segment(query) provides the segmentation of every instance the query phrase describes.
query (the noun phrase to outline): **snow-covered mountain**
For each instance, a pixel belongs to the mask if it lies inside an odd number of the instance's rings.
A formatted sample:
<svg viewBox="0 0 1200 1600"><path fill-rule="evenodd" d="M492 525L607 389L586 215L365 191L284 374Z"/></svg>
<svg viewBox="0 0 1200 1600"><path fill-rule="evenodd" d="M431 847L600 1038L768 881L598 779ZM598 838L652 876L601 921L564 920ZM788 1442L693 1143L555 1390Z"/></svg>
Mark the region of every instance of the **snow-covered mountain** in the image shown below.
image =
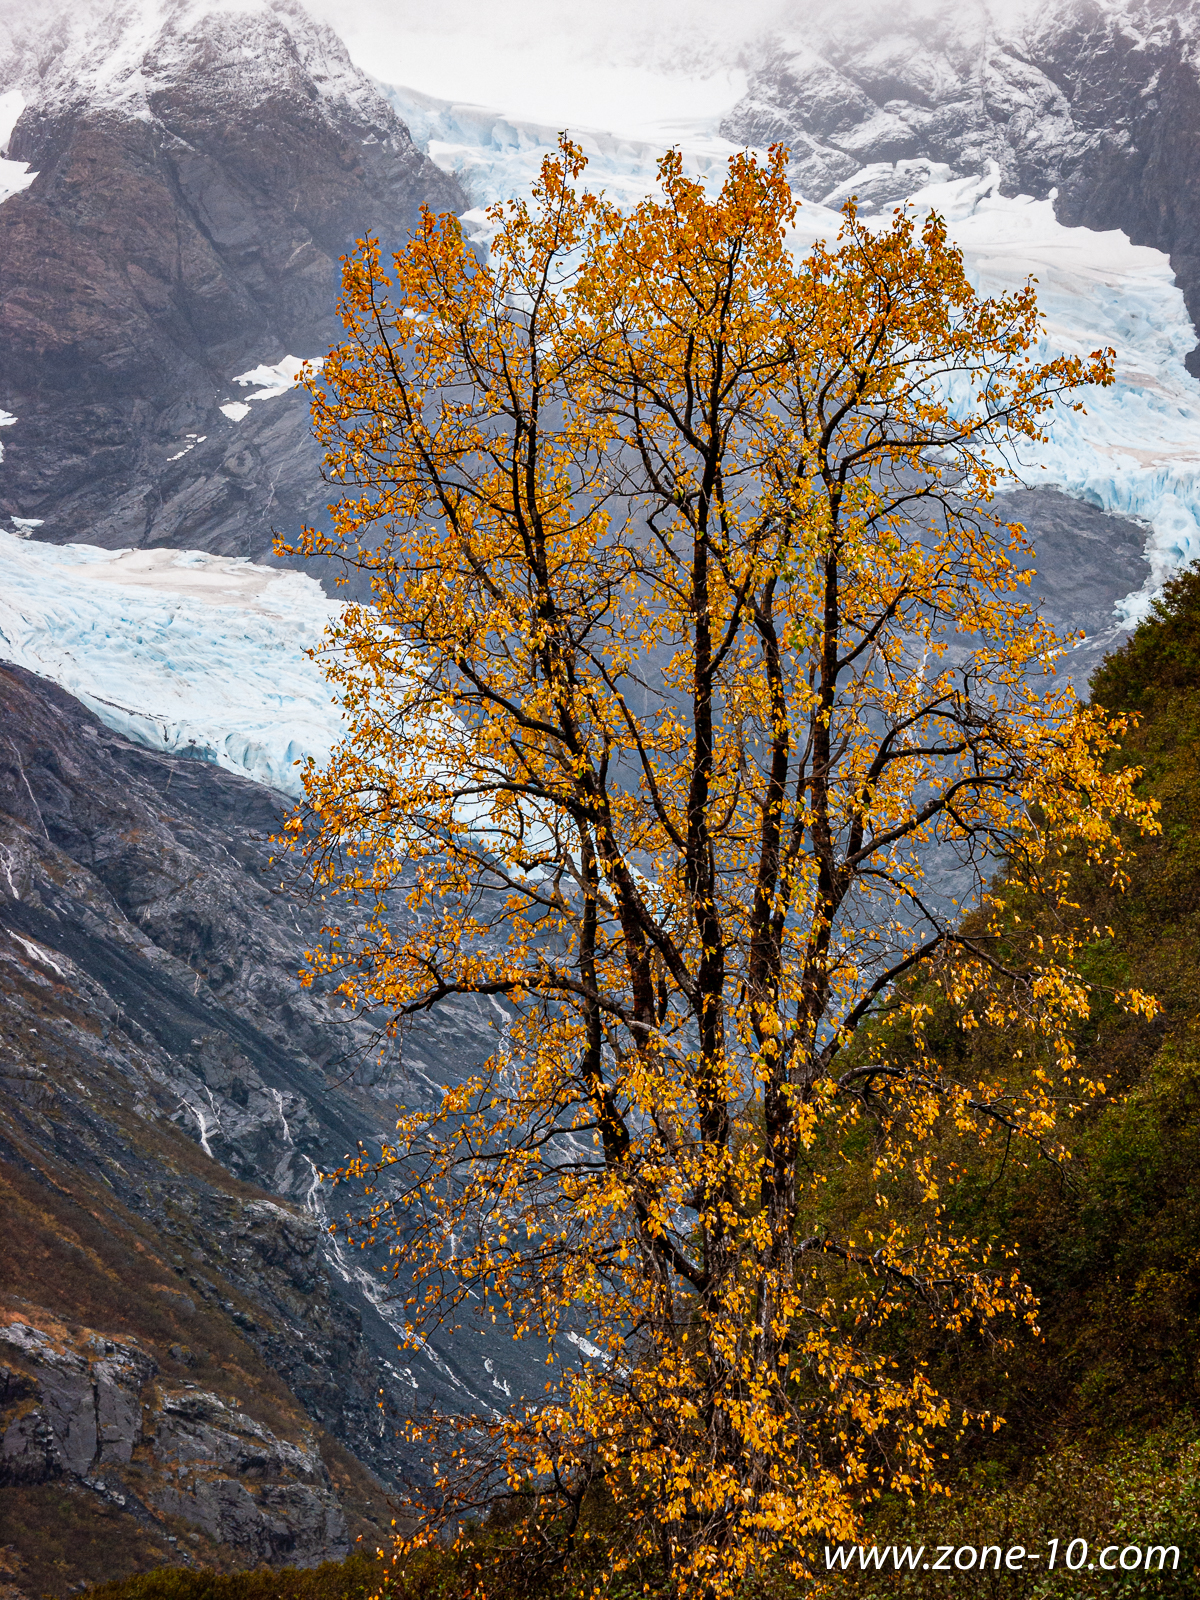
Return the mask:
<svg viewBox="0 0 1200 1600"><path fill-rule="evenodd" d="M1026 481L1128 521L1107 524L1114 546L1145 538L1147 565L1106 564L1095 605L1095 526L1081 509L1078 549L1044 547L1043 590L1063 626L1084 627L1097 641L1071 661L1082 678L1118 628L1142 613L1162 575L1200 550L1200 389L1185 367L1196 338L1186 300L1188 255L1163 253L1188 222L1086 227L1077 218L1129 211L1131 188L1093 182L1101 158L1142 172L1177 132L1196 79L1190 57L1194 9L1055 0L1048 6L925 1L760 6L735 29L712 9L609 42L592 26L566 34L543 6L527 28L463 1L437 16L360 0L342 18L365 63L421 82L376 84L330 29L291 0L99 0L13 29L0 54L1 103L15 120L7 151L23 182L0 207L0 423L6 419L0 500L14 534L108 548L168 546L263 559L272 533L321 516L324 496L302 399L285 377L334 338L335 255L364 228L401 234L418 198L455 208L485 244L487 204L528 189L561 124L537 119L574 104L608 125L575 127L591 158L590 179L631 203L653 185L656 159L674 141L693 170L716 183L735 141L790 140L795 182L806 197L796 241L833 233L846 195L883 212L902 196L944 211L981 289L1009 287L1035 272L1054 348L1118 348L1118 385L1089 399L1088 417L1061 416L1049 448L1024 463ZM60 681L111 680L120 652L106 641L101 662L89 604L35 606L24 568L20 660L62 663ZM160 661L147 643L138 717L164 741L228 751L245 733L223 696L206 697L208 728L183 715L164 725ZM273 747L321 751L293 697L282 696ZM457 80L492 103L436 95ZM208 678L219 678L227 642L214 636ZM1072 580L1086 572L1090 601L1071 604ZM1041 501L1022 501L1036 542Z"/></svg>
<svg viewBox="0 0 1200 1600"><path fill-rule="evenodd" d="M1200 308L1200 168L1194 146L1200 127L1200 9L1193 0L915 0L903 5L879 0L818 0L785 12L747 52L748 91L721 122L721 131L736 142L789 144L797 185L816 199L840 194L853 179L864 201L883 206L915 188L925 162L945 163L953 176L978 175L997 162L1002 193L1054 198L1060 221L1101 230L1118 229L1169 254L1194 320Z"/></svg>
<svg viewBox="0 0 1200 1600"><path fill-rule="evenodd" d="M338 257L365 228L391 240L404 235L420 202L461 210L458 185L416 149L401 121L330 30L289 0L239 6L127 0L126 4L72 8L12 26L0 46L0 77L14 122L5 154L37 175L0 205L0 408L13 420L5 432L0 512L37 525L38 538L118 547L163 544L258 557L269 551L274 524L292 525L321 506L319 475L302 401L288 393L233 417L221 407L246 400L233 380L258 367L321 354L333 339Z"/></svg>

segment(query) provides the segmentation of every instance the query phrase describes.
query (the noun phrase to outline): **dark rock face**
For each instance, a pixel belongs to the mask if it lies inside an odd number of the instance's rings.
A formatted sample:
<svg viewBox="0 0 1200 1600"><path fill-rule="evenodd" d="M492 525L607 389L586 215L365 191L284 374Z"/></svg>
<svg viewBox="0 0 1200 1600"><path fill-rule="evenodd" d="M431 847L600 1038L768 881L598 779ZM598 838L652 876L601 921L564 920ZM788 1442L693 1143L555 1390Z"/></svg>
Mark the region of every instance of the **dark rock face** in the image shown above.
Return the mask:
<svg viewBox="0 0 1200 1600"><path fill-rule="evenodd" d="M0 1351L14 1366L4 1369L6 1408L18 1411L0 1438L0 1485L30 1484L67 1476L152 1524L155 1511L199 1528L213 1544L234 1551L246 1562L283 1561L304 1566L348 1552L346 1520L313 1436L289 1443L214 1393L153 1382L159 1365L136 1344L95 1335L55 1338L30 1323L15 1321L0 1327Z"/></svg>
<svg viewBox="0 0 1200 1600"><path fill-rule="evenodd" d="M1046 52L1070 93L1077 133L1066 158L1056 211L1063 222L1099 229L1120 228L1136 243L1153 245L1169 255L1193 322L1200 326L1200 65L1194 8L1187 7L1182 17L1168 12L1155 22L1152 15L1124 29L1113 20L1049 33ZM1188 366L1196 373L1194 353Z"/></svg>
<svg viewBox="0 0 1200 1600"><path fill-rule="evenodd" d="M349 1516L346 1484L378 1521L380 1490L420 1468L402 1434L403 1417L432 1402L484 1407L493 1387L513 1395L540 1388L539 1353L514 1344L501 1328L445 1330L421 1351L399 1351L403 1306L390 1304L377 1260L344 1249L327 1224L345 1206L317 1177L390 1126L397 1098L418 1103L486 1057L495 1042L495 1014L469 1000L406 1039L404 1063L384 1055L371 1019L342 1022L322 995L300 987L294 974L304 948L316 942L321 908L279 888L280 868L264 871L285 802L268 790L200 761L160 756L109 732L64 691L19 669L0 667L0 1203L9 1230L0 1315L44 1330L77 1323L157 1364L163 1394L194 1384L225 1417L192 1419L242 1443L204 1442L206 1466L173 1464L185 1414L146 1399L139 1423L149 1484L131 1488L150 1517L180 1518L243 1559L289 1559L316 1549L327 1508L315 1479L267 1474L269 1508L238 1416L245 1410L277 1440L313 1433L330 1472L333 1446L344 1447L335 1497ZM131 1424L121 1381L101 1404L97 1363L67 1366L60 1396L43 1361L31 1391L0 1378L6 1481L35 1484L56 1476L84 1483L121 1463ZM66 1339L78 1356L91 1333ZM268 1513L279 1535L254 1530Z"/></svg>
<svg viewBox="0 0 1200 1600"><path fill-rule="evenodd" d="M822 8L801 36L780 36L761 47L746 96L722 126L726 136L758 145L778 140L791 145L797 185L811 197L840 199L850 179L870 164L892 163L893 173L877 172L852 187L869 206L887 206L928 181L930 162L943 163L956 175L981 174L995 160L1005 193L1025 192L1042 199L1057 188L1057 214L1066 224L1120 230L1169 254L1194 321L1200 321L1200 14L1196 4L1146 0L1117 9L1089 0L1052 0L1016 24L997 6L948 4L922 8L919 15L871 3Z"/></svg>
<svg viewBox="0 0 1200 1600"><path fill-rule="evenodd" d="M1007 520L1022 523L1034 549L1034 577L1030 595L1060 638L1083 634L1059 665L1059 672L1071 679L1077 694L1086 699L1090 677L1105 656L1128 638L1128 631L1114 619L1115 603L1142 588L1150 572L1143 551L1145 532L1140 525L1049 489L1008 492L995 502L997 511Z"/></svg>
<svg viewBox="0 0 1200 1600"><path fill-rule="evenodd" d="M319 1165L330 1165L383 1120L383 1107L368 1090L330 1082L353 1074L355 1030L330 1024L323 1001L302 991L293 977L304 909L267 888L264 839L280 817L280 802L267 791L194 761L162 764L106 731L64 693L26 674L0 669L0 976L5 1015L0 1037L0 1174L18 1169L79 1198L91 1188L108 1199L105 1233L118 1240L132 1232L136 1260L152 1240L158 1268L130 1285L130 1315L170 1325L159 1337L160 1365L186 1375L213 1341L202 1326L205 1315L228 1323L290 1387L300 1406L387 1480L399 1469L395 1423L381 1429L379 1357L397 1342L360 1285L328 1271L323 1223L292 1201L314 1193ZM83 1476L100 1448L82 1423L58 1426L49 1393L57 1467ZM28 1480L45 1431L23 1422L13 1472ZM3 1289L45 1305L45 1286L14 1266ZM56 1315L80 1315L85 1283L64 1281ZM63 1390L64 1415L89 1411ZM275 1190L275 1201L230 1174ZM196 1377L214 1379L202 1360Z"/></svg>
<svg viewBox="0 0 1200 1600"><path fill-rule="evenodd" d="M44 521L38 537L119 546L162 543L258 557L269 551L273 526L289 531L321 509L321 484L302 394L257 403L240 423L217 409L245 392L230 387L230 377L263 363L324 354L334 338L338 259L364 231L398 244L424 202L436 210L466 208L458 185L420 154L392 109L351 64L336 37L286 0L262 10L204 15L184 29L173 9L116 74L121 30L137 22L117 9L98 38L31 33L15 41L0 66L5 86L24 86L31 102L14 129L8 154L38 170L35 183L0 206L0 405L20 420L6 432L0 478L0 512ZM112 50L103 83L95 78Z"/></svg>

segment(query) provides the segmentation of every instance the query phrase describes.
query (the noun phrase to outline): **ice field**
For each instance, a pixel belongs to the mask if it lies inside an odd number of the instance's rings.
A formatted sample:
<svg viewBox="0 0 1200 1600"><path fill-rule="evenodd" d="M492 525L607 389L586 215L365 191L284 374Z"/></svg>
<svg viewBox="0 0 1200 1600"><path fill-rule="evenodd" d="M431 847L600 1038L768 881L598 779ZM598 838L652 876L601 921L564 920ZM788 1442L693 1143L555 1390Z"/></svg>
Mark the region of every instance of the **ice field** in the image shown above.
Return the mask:
<svg viewBox="0 0 1200 1600"><path fill-rule="evenodd" d="M341 733L341 720L322 673L304 651L318 644L337 606L304 574L257 566L247 560L165 549L114 551L80 545L53 546L0 531L0 660L10 660L61 685L81 700L104 724L153 749L205 759L297 798L301 792L297 762L308 756L325 757Z"/></svg>

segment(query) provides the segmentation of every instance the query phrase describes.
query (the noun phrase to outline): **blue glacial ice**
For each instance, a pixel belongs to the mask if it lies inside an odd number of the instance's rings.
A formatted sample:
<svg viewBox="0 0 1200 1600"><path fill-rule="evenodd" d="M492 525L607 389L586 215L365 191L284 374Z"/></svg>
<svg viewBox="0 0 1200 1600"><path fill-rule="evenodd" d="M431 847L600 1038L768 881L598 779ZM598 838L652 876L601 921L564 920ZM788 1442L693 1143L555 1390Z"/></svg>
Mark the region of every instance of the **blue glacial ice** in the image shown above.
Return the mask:
<svg viewBox="0 0 1200 1600"><path fill-rule="evenodd" d="M1186 370L1185 359L1197 338L1167 257L1153 248L1132 245L1125 233L1065 227L1055 220L1052 201L999 197L995 170L988 177L938 184L913 195L912 205L936 208L946 218L951 239L960 247L975 290L987 296L1017 287L1032 274L1045 327L1039 355L1062 352L1084 355L1110 345L1117 353L1114 385L1082 391L1083 413L1061 405L1048 428L1048 443L1025 450L1016 470L1027 487L1053 486L1076 498L1144 524L1150 572L1145 587L1117 604L1117 620L1131 625L1146 615L1154 594L1171 572L1200 556L1200 384Z"/></svg>
<svg viewBox="0 0 1200 1600"><path fill-rule="evenodd" d="M248 560L166 549L112 551L83 545L52 546L0 531L0 657L48 678L74 694L109 727L153 749L205 759L297 798L301 792L299 760L326 757L343 732L342 716L321 670L305 652L320 644L327 626L340 610L307 575L255 565Z"/></svg>

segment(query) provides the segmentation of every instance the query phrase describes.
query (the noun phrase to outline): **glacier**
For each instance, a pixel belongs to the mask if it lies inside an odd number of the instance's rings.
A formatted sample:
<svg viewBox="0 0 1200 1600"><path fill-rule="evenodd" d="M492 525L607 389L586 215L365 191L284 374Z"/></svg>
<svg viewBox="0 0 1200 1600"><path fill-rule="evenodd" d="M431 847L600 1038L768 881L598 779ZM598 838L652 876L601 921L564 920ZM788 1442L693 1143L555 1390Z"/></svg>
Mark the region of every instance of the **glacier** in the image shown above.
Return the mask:
<svg viewBox="0 0 1200 1600"><path fill-rule="evenodd" d="M37 544L35 521L13 519L0 536L0 652L76 693L106 724L156 748L199 755L296 797L300 760L324 758L342 733L341 714L318 667L307 655L337 610L313 579L240 560L164 549L121 551ZM1166 256L1123 235L1060 225L1051 200L1001 196L995 167L980 177L951 179L946 168L921 161L867 166L823 199L805 196L793 236L796 250L837 234L839 200L862 189L909 188L908 205L940 211L980 293L995 293L1035 276L1045 324L1041 353L1116 347L1116 384L1086 393L1084 414L1060 408L1045 445L1029 448L1012 464L1015 484L1052 487L1145 527L1149 581L1119 603L1113 624L1129 626L1145 614L1166 576L1200 554L1200 386L1184 366L1196 336ZM734 148L718 129L746 82L735 53L681 47L668 59L647 54L644 68L631 64L636 38L625 39L617 55L571 49L567 33L544 37L521 71L506 69L527 44L513 34L500 49L465 27L453 35L454 13L431 21L403 7L382 46L360 27L361 11L333 20L366 70L393 76L411 72L413 82L378 84L429 156L461 180L473 204L463 219L469 234L486 247L491 204L529 194L541 161L566 125L591 159L587 180L629 206L654 188L656 163L669 145L680 148L686 170L714 189ZM73 56L56 68L52 92L64 94L76 79L111 108L142 117L146 90L127 37L109 55ZM234 420L292 386L300 372L299 356L238 373L223 411ZM330 67L321 83L334 99L361 92ZM143 0L138 24L141 39L161 12L161 0ZM15 89L0 97L0 109L12 116L21 98ZM184 10L199 16L207 0L188 0ZM178 455L195 447L189 434Z"/></svg>
<svg viewBox="0 0 1200 1600"><path fill-rule="evenodd" d="M1071 496L1145 525L1149 574L1144 588L1117 603L1116 620L1128 627L1143 619L1167 576L1200 556L1200 385L1184 365L1197 337L1166 255L1150 247L1133 245L1124 233L1063 226L1054 216L1053 198L1001 197L995 167L987 176L928 186L910 197L914 208L935 209L946 219L951 240L960 247L974 289L985 296L1016 288L1033 275L1045 329L1037 353L1044 359L1061 352L1083 355L1111 345L1117 353L1113 386L1082 391L1083 412L1060 405L1047 428L1048 440L1012 463L1014 474L1026 487L1054 486Z"/></svg>
<svg viewBox="0 0 1200 1600"><path fill-rule="evenodd" d="M1060 406L1048 427L1049 441L1012 460L1010 487L1050 487L1146 527L1147 582L1117 604L1114 623L1130 627L1146 616L1165 578L1200 555L1200 385L1184 365L1197 337L1166 254L1151 247L1133 245L1125 233L1065 226L1054 215L1053 194L1046 200L999 195L1000 173L994 161L980 177L948 179L949 168L923 160L866 166L825 198L829 203L804 197L792 239L797 251L838 235L841 201L891 176L935 179L912 191L906 203L919 213L935 208L945 219L975 289L986 296L1017 288L1034 276L1044 324L1040 356L1116 349L1115 385L1085 391L1083 414ZM384 86L385 92L433 160L458 176L475 205L462 219L482 247L494 228L487 209L511 197L529 198L541 161L557 146L557 130L507 111L433 97L409 88ZM714 104L706 114L654 124L644 115L635 135L587 127L569 130L590 160L584 182L626 205L634 205L654 188L657 161L670 143L680 148L686 171L714 192L735 146L716 132L722 111Z"/></svg>
<svg viewBox="0 0 1200 1600"><path fill-rule="evenodd" d="M49 546L0 530L0 656L51 680L73 694L107 726L155 750L207 760L298 799L302 793L299 764L310 756L323 762L344 732L341 710L311 655L341 610L307 574L257 565L245 559L169 549L109 550L83 545Z"/></svg>

